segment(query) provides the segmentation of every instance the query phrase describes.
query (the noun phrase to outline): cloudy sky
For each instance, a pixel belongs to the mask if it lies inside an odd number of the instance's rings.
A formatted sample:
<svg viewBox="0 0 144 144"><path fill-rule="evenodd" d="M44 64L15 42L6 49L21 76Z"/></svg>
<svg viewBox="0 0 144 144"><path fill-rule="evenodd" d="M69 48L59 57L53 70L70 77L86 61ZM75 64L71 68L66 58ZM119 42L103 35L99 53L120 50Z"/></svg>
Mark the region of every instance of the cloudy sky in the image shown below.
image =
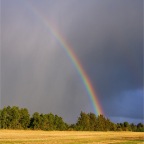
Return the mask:
<svg viewBox="0 0 144 144"><path fill-rule="evenodd" d="M12 106L15 105L22 107L27 107L31 113L37 111L41 113L52 113L57 114L63 117L65 121L71 123L76 122L78 116L81 111L90 112L94 112L94 108L76 68L73 65L68 56L44 22L46 18L54 28L59 30L62 35L69 44L79 59L85 71L88 75L97 94L105 115L115 122L121 122L126 121L138 123L142 121L144 112L143 111L144 98L143 93L143 0L58 0L1 0L1 23L1 59L0 63L1 67L0 73L1 89L1 108L8 105Z"/></svg>

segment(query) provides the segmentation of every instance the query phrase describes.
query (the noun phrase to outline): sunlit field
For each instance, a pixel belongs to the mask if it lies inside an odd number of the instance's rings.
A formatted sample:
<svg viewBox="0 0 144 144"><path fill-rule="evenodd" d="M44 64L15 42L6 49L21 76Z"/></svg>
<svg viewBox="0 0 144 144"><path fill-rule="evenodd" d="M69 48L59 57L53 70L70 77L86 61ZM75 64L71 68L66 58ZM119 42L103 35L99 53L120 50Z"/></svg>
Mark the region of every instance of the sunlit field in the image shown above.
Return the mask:
<svg viewBox="0 0 144 144"><path fill-rule="evenodd" d="M87 132L67 131L40 131L20 130L0 130L0 144L84 144L120 144L118 143L125 144L135 144L144 143L144 133L140 132Z"/></svg>

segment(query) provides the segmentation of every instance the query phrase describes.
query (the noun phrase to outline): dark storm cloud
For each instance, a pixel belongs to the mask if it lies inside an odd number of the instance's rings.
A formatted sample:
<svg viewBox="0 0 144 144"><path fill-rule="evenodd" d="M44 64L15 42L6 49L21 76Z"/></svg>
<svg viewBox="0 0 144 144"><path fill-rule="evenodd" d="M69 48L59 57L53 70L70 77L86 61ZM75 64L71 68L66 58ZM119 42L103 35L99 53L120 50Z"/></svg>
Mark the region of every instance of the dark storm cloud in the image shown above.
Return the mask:
<svg viewBox="0 0 144 144"><path fill-rule="evenodd" d="M108 0L100 1L90 0L92 1L84 0L66 0L56 1L38 0L26 2L18 1L2 0L2 71L2 106L7 105L18 105L28 107L30 111L51 112L59 114L64 117L67 121L71 121L75 120L81 110L88 112L93 110L90 100L75 68L74 68L66 54L41 20L31 9L31 5L34 7L49 19L53 23L57 26L77 55L90 78L94 87L98 94L100 101L107 117L130 118L142 119L143 113L143 59L143 0Z"/></svg>
<svg viewBox="0 0 144 144"><path fill-rule="evenodd" d="M80 59L83 65L90 77L92 81L95 88L99 94L99 98L107 115L117 115L118 110L120 115L130 117L133 115L135 117L142 118L143 116L143 77L143 8L142 1L116 1L111 0L107 1L91 1L92 3L85 1L80 6L78 2L73 2L72 5L66 5L64 10L58 13L59 19L55 20L58 24L61 29L67 28L68 29L65 33ZM65 17L67 18L69 23L68 27L65 26ZM126 97L128 95L130 103L129 102L127 106L123 101L127 102ZM70 12L70 16L65 15L65 9ZM130 109L134 106L138 112ZM133 91L134 95L128 94L129 91ZM118 108L120 104L124 106L122 108ZM139 105L132 102L138 101ZM138 90L142 91L137 94ZM127 93L126 95L120 93ZM120 101L122 101L119 105Z"/></svg>

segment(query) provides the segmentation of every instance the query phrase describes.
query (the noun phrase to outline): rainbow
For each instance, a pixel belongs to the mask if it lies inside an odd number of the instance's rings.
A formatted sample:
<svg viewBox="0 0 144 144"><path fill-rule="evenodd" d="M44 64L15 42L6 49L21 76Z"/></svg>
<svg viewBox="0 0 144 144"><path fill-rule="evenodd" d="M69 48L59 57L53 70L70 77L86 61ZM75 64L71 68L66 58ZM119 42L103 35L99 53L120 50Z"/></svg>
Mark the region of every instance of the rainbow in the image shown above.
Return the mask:
<svg viewBox="0 0 144 144"><path fill-rule="evenodd" d="M50 32L55 38L59 43L63 49L67 54L73 64L77 70L77 72L78 72L85 87L89 97L92 103L94 110L95 114L100 115L100 114L104 114L101 106L97 96L93 87L89 78L87 74L83 68L80 62L80 61L71 47L68 43L63 36L56 27L53 27L49 21L46 16L45 16L39 11L34 7L31 5L30 9L32 9L33 13L40 18L40 19L43 23L48 29Z"/></svg>

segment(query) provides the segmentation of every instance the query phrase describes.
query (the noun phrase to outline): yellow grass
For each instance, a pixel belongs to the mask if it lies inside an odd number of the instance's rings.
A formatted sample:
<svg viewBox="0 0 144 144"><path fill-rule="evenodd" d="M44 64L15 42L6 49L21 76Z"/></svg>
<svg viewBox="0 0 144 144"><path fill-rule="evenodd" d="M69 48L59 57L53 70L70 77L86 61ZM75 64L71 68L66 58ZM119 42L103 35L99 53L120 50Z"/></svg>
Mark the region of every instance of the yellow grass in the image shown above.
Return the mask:
<svg viewBox="0 0 144 144"><path fill-rule="evenodd" d="M126 144L133 144L144 143L144 133L136 132L88 132L68 131L40 131L22 130L0 130L0 144L121 144L119 143Z"/></svg>

